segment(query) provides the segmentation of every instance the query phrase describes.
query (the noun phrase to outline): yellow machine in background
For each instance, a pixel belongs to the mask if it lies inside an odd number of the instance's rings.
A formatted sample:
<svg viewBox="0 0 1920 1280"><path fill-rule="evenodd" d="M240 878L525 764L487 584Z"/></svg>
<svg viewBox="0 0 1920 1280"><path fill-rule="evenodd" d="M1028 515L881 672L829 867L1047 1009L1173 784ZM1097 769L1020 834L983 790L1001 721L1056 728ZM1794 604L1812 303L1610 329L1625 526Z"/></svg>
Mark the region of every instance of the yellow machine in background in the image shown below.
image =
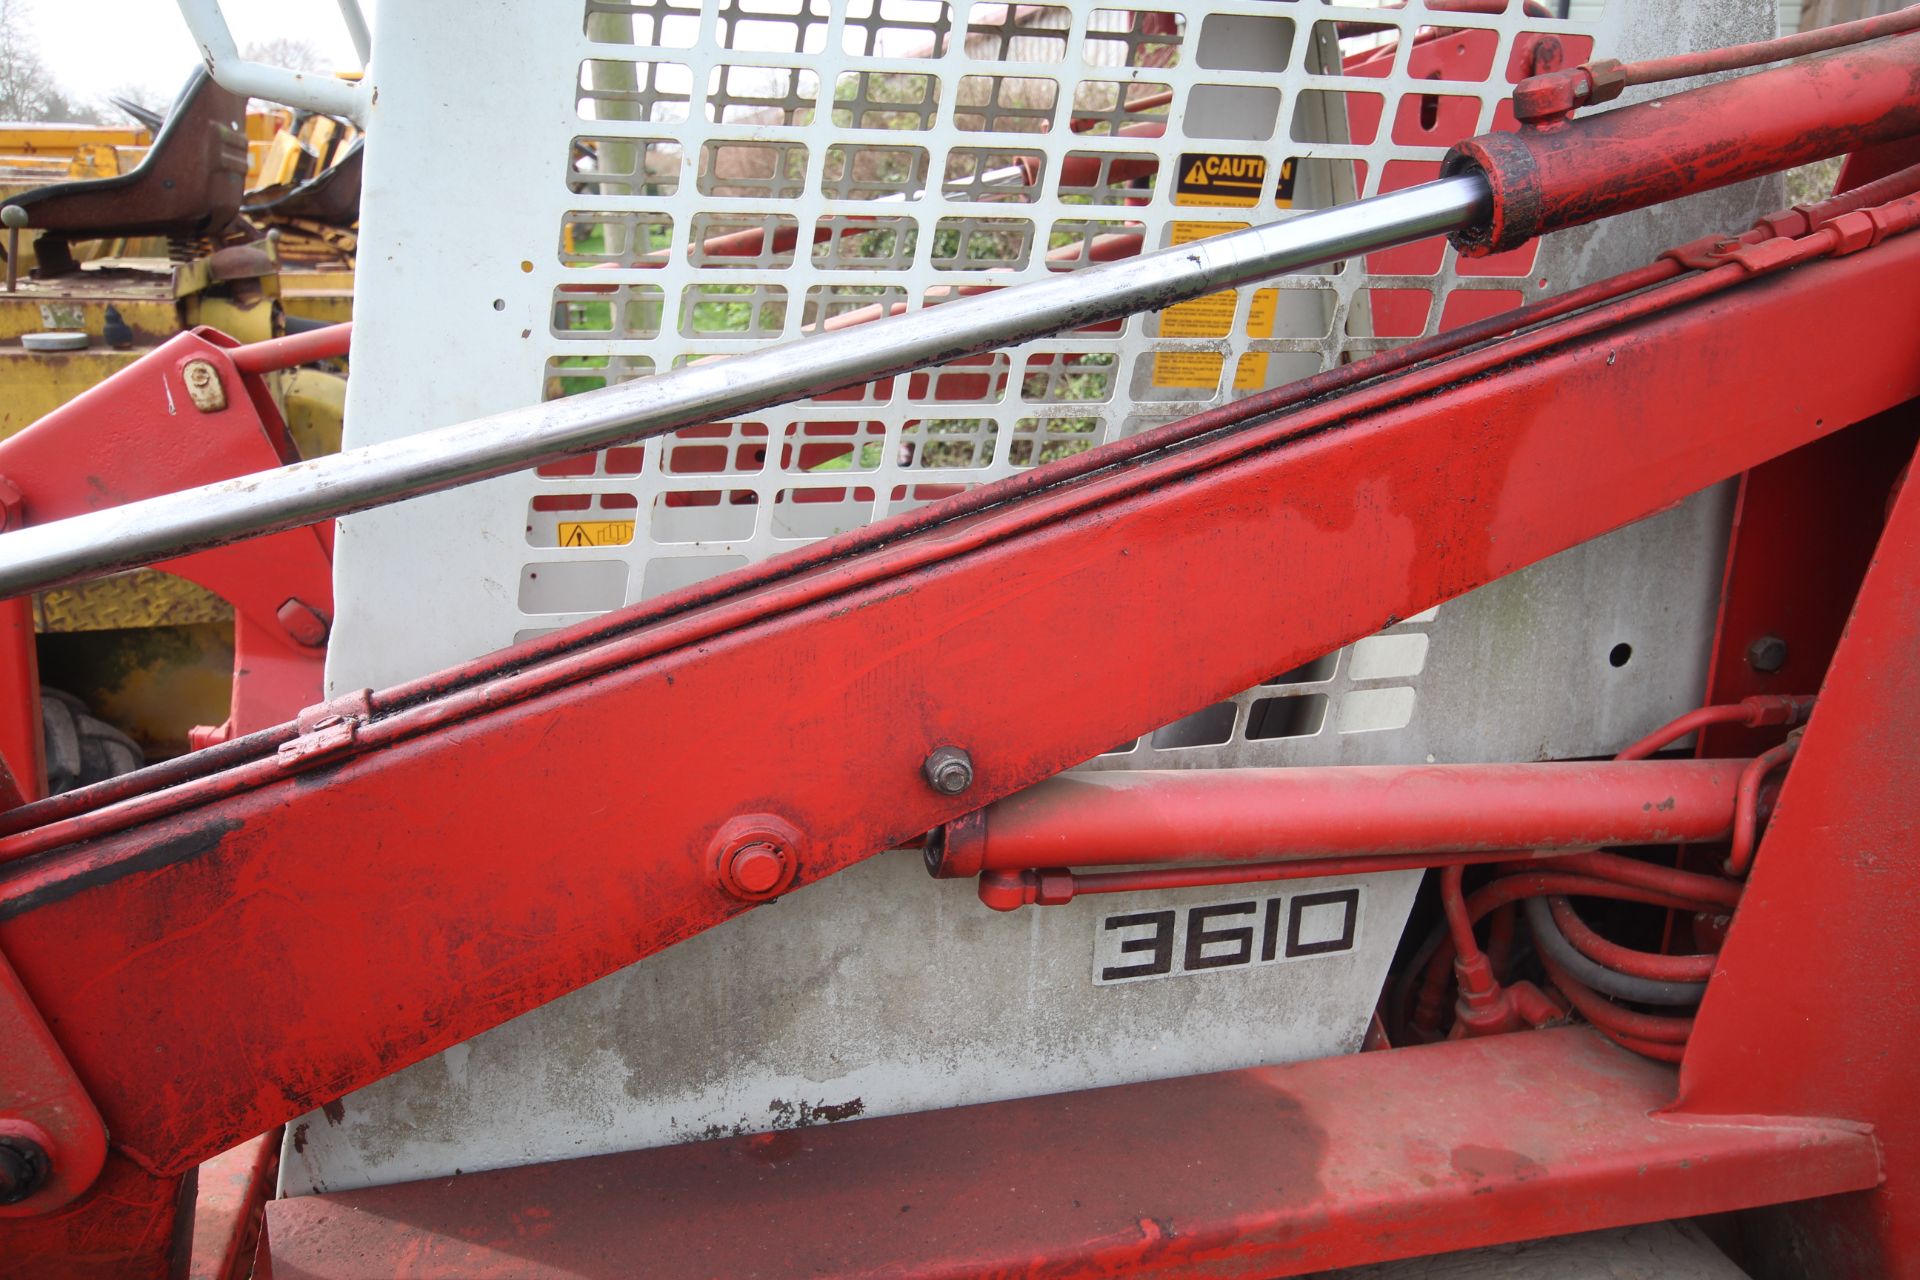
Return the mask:
<svg viewBox="0 0 1920 1280"><path fill-rule="evenodd" d="M361 135L345 121L278 108L254 111L198 68L166 115L127 126L0 125L0 200L5 218L6 284L0 287L0 439L34 423L182 331L205 325L248 343L351 318ZM232 614L227 603L178 578L143 570L42 593L35 598L34 620L44 681L71 693L47 706L50 761L66 739L114 745L104 757L125 764L116 729L150 755L184 751L189 728L224 721L232 668ZM338 450L345 395L344 366L293 368L269 379L303 457Z"/></svg>

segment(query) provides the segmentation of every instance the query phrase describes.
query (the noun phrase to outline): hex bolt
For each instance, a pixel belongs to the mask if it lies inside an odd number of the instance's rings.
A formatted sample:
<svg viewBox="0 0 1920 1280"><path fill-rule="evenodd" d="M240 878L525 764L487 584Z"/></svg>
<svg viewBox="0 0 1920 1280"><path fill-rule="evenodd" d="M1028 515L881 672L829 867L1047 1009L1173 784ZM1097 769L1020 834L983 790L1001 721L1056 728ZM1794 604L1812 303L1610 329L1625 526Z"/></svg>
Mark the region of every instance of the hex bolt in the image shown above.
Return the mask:
<svg viewBox="0 0 1920 1280"><path fill-rule="evenodd" d="M785 876L787 864L784 852L774 844L767 842L757 842L745 846L732 854L729 865L729 874L732 882L749 895L764 895L772 892Z"/></svg>
<svg viewBox="0 0 1920 1280"><path fill-rule="evenodd" d="M1782 638L1772 635L1765 635L1752 642L1747 653L1748 663L1753 670L1765 674L1778 673L1784 666L1788 657L1788 645Z"/></svg>
<svg viewBox="0 0 1920 1280"><path fill-rule="evenodd" d="M23 1202L43 1187L51 1175L51 1164L45 1151L31 1139L16 1135L0 1136L0 1206Z"/></svg>
<svg viewBox="0 0 1920 1280"><path fill-rule="evenodd" d="M942 746L930 753L922 768L927 782L935 791L944 795L957 796L968 790L974 782L974 766L968 753L962 747Z"/></svg>

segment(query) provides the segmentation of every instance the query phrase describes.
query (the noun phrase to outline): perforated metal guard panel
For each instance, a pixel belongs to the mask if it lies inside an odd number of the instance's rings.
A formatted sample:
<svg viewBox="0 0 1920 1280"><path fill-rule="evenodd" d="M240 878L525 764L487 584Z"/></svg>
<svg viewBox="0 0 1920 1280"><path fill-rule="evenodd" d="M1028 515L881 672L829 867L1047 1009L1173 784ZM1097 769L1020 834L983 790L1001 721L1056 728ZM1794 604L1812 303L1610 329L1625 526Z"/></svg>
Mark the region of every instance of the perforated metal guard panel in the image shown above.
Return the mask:
<svg viewBox="0 0 1920 1280"><path fill-rule="evenodd" d="M1026 5L910 0L587 0L572 157L542 391L550 397L1113 257L1433 178L1446 144L1499 121L1510 86L1544 56L1583 57L1596 28L1533 20L1518 10L1439 29L1420 11L1282 7L1260 0L1193 11L1089 3ZM1408 338L1514 306L1553 283L1533 273L1534 249L1473 263L1436 241L1119 324L1022 345L1007 352L548 468L527 495L527 553L515 594L521 638L928 501ZM1419 631L1366 644L1298 703L1259 699L1226 735L1250 743L1401 728L1410 722L1426 638ZM1226 741L1215 719L1170 729L1147 745L1185 749Z"/></svg>
<svg viewBox="0 0 1920 1280"><path fill-rule="evenodd" d="M1597 22L1567 24L1526 16L1230 0L1187 12L1084 2L1009 7L934 0L738 0L540 5L411 0L379 12L347 442L359 445L840 324L874 309L936 305L945 292L1035 279L1140 240L1151 248L1228 223L1290 216L1274 203L1290 159L1295 209L1430 177L1443 140L1498 123L1517 48L1531 33L1560 32L1569 56L1644 56L1756 38L1771 27L1760 0L1723 0L1672 12L1614 2ZM1126 896L1006 917L985 912L965 884L932 884L909 861L881 858L760 910L397 1075L295 1125L282 1177L298 1193L836 1118L853 1099L869 1114L1350 1051L1357 1046L1418 876L1368 877L1365 919L1352 954L1223 975L1095 987L1088 970L1103 917L1148 906L1185 911L1222 891ZM331 688L385 685L1395 342L1642 262L1661 246L1748 221L1772 203L1751 189L1577 233L1476 266L1431 243L1242 291L1231 303L1023 345L994 356L353 517L340 523ZM1090 763L1094 767L1539 758L1603 754L1693 702L1701 687L1727 503L1712 493L1297 670ZM1238 204L1176 204L1194 155ZM1052 663L1071 680L1077 657L1011 638L1007 661ZM1338 23L1367 64L1341 75ZM1444 49L1453 75L1429 80L1423 59Z"/></svg>

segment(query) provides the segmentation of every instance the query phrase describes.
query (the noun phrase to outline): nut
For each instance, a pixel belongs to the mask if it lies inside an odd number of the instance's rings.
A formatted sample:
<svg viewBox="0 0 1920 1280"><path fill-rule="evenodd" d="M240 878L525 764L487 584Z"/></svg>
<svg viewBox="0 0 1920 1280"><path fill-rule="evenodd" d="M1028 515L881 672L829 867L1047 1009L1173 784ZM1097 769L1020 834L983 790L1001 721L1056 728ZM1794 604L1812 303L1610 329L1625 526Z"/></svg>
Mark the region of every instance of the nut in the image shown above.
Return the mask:
<svg viewBox="0 0 1920 1280"><path fill-rule="evenodd" d="M227 397L218 372L212 364L205 360L192 360L182 367L182 376L190 398L196 409L204 413L223 410L227 404Z"/></svg>
<svg viewBox="0 0 1920 1280"><path fill-rule="evenodd" d="M957 796L970 789L974 780L974 767L969 755L962 747L942 746L930 753L923 765L923 772L927 782L935 791L947 796Z"/></svg>
<svg viewBox="0 0 1920 1280"><path fill-rule="evenodd" d="M0 1205L17 1204L27 1199L43 1187L51 1176L51 1163L45 1151L38 1143L24 1136L9 1134L0 1137Z"/></svg>
<svg viewBox="0 0 1920 1280"><path fill-rule="evenodd" d="M1747 659L1751 669L1764 674L1778 673L1788 660L1788 645L1782 638L1772 635L1765 635L1752 642L1748 650Z"/></svg>

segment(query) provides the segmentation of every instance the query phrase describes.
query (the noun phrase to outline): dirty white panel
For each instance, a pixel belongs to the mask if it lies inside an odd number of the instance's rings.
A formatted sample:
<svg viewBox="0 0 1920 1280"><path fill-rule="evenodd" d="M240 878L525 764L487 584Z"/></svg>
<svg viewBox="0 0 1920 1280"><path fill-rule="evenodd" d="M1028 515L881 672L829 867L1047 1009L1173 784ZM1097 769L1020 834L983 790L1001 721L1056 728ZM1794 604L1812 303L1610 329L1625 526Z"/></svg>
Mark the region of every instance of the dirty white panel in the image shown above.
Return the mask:
<svg viewBox="0 0 1920 1280"><path fill-rule="evenodd" d="M348 1097L330 1115L317 1111L291 1125L281 1178L288 1193L333 1190L543 1160L921 1109L959 1099L983 1101L1357 1050L1418 879L1418 872L1165 894L1097 895L1043 911L997 914L980 905L971 882L930 881L917 854L893 853L839 874ZM1116 954L1113 938L1151 940L1151 927L1103 928L1108 918L1170 911L1166 977L1097 986L1096 953L1107 965L1152 963L1151 951ZM1231 939L1198 947L1199 969L1187 969L1188 910L1245 899L1253 910L1200 927L1231 932L1241 919L1254 921L1245 949ZM1304 953L1285 960L1291 899L1352 893L1355 936L1341 947L1342 911L1312 904L1301 913ZM1271 900L1280 900L1276 963L1262 961L1260 923Z"/></svg>
<svg viewBox="0 0 1920 1280"><path fill-rule="evenodd" d="M1047 248L1115 223L1164 244L1178 222L1283 217L1270 164L1254 209L1174 206L1170 168L1194 148L1325 162L1299 199L1334 201L1379 190L1390 161L1434 162L1441 150L1409 135L1343 136L1318 91L1375 93L1417 121L1436 83L1408 76L1404 44L1368 84L1326 75L1318 22L1378 22L1387 41L1438 21L1496 32L1491 79L1438 86L1490 126L1518 33L1546 28L1596 38L1599 55L1642 56L1755 38L1771 20L1760 0L1669 8L1614 4L1588 23L1543 24L1515 4L1499 16L1222 0L1199 12L1066 0L1011 29L1006 6L930 0L598 0L537 6L500 0L414 0L379 12L348 443L371 442L798 334L853 306L937 304L940 289L1044 276ZM933 884L913 860L889 855L742 918L345 1099L290 1128L285 1189L340 1188L848 1117L1286 1060L1354 1048L1410 902L1414 875L1373 878L1352 953L1143 981L1095 984L1095 935L1110 912L1220 903L1220 889L995 916L962 884ZM1237 297L1231 336L1215 341L1169 338L1158 319L1028 344L971 367L752 417L342 520L330 687L386 685L1225 399L1242 357L1262 355L1268 384L1387 345L1379 288L1433 333L1463 296L1512 304L1641 263L1663 246L1746 223L1778 201L1749 187L1550 239L1535 260L1462 276L1452 255L1370 276L1364 263L1283 281L1272 337L1250 333L1255 290ZM1712 493L1241 695L1094 767L1539 758L1612 751L1698 698L1727 508ZM701 266L691 246L735 226L815 231L883 217L896 234ZM1079 151L1154 161L1151 195L1108 182L1062 191L1062 164ZM1173 92L1165 138L1116 137L1115 95L1153 85ZM1154 386L1158 354L1216 351L1221 375L1210 389ZM1039 160L1039 181L983 183L1007 154ZM486 119L484 155L448 140L470 136L477 111ZM740 146L766 162L737 169L720 151Z"/></svg>

